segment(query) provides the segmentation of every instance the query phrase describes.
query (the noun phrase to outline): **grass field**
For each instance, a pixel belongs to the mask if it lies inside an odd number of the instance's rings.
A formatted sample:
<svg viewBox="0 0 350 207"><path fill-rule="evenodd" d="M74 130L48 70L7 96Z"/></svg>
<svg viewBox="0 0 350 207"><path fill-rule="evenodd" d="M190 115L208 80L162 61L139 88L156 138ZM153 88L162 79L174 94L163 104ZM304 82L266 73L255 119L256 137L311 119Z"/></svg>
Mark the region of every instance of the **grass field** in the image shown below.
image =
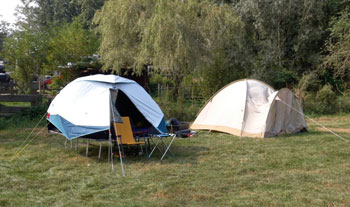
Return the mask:
<svg viewBox="0 0 350 207"><path fill-rule="evenodd" d="M123 178L117 160L115 164L115 170L111 172L111 164L107 162L107 147L103 149L102 161L97 161L98 147L90 147L89 158L85 157L85 145L81 144L77 151L64 147L64 139L58 135L49 134L44 130L26 149L16 161L9 161L31 130L30 128L13 128L0 131L0 206L350 206L350 144L327 132L321 131L313 122L309 122L309 132L264 139L242 138L220 133L199 132L198 136L187 139L176 139L172 147L175 157L167 156L163 162L159 161L160 153L148 160L140 156L128 156L125 168L127 176ZM340 135L350 141L350 115L339 115L337 116L319 117L315 119L326 126L339 131Z"/></svg>

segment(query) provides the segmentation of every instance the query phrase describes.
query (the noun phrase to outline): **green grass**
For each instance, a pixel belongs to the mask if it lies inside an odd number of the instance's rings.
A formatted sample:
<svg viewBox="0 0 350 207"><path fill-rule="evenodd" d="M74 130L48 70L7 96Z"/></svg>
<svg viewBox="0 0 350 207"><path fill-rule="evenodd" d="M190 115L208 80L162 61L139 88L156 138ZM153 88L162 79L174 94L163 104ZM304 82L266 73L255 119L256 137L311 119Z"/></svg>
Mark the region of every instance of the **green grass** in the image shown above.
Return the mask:
<svg viewBox="0 0 350 207"><path fill-rule="evenodd" d="M90 147L89 157L85 158L85 145L81 144L78 150L64 147L64 140L61 136L46 133L45 131L34 140L15 162L9 161L31 130L30 128L13 128L0 131L0 206L294 206L350 206L350 144L341 140L330 133L318 131L316 125L309 122L309 132L264 139L242 138L220 133L199 132L198 136L187 139L178 139L173 143L172 150L175 156L168 156L161 163L159 153L147 161L144 157L127 156L126 175L123 179L117 159L115 163L115 170L111 172L111 164L107 162L107 147L103 148L102 161L97 161L98 147ZM350 116L342 115L340 116L322 117L316 118L320 123L333 128L350 128ZM340 133L340 135L350 140L350 133Z"/></svg>
<svg viewBox="0 0 350 207"><path fill-rule="evenodd" d="M31 103L29 102L0 102L0 104L1 104L5 106L21 107L30 107L31 105Z"/></svg>

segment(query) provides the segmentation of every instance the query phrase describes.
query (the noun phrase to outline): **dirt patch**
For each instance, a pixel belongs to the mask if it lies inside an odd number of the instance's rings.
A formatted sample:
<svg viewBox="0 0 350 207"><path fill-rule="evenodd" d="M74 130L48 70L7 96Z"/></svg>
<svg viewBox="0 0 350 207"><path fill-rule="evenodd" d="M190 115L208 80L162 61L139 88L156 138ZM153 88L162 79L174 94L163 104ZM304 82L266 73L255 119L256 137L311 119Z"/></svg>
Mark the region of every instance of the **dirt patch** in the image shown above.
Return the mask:
<svg viewBox="0 0 350 207"><path fill-rule="evenodd" d="M335 132L342 133L350 133L350 129L344 128L328 128L326 129L321 127L318 127L317 130L324 132L328 132L328 131L327 129L328 129Z"/></svg>
<svg viewBox="0 0 350 207"><path fill-rule="evenodd" d="M314 120L321 122L326 122L341 121L348 121L350 120L350 116L339 116L335 117L324 117L314 118Z"/></svg>

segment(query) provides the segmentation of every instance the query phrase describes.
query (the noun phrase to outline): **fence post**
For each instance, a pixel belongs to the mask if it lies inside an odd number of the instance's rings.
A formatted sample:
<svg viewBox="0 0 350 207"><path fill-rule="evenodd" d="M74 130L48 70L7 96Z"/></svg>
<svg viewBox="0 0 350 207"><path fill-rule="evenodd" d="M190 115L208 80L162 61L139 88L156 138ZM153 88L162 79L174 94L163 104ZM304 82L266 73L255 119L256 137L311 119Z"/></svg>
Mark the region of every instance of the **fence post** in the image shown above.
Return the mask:
<svg viewBox="0 0 350 207"><path fill-rule="evenodd" d="M158 95L158 99L160 96L160 84L158 82L158 94L157 92Z"/></svg>
<svg viewBox="0 0 350 207"><path fill-rule="evenodd" d="M169 87L167 83L166 85L166 96L169 97L169 92L168 94L169 91Z"/></svg>
<svg viewBox="0 0 350 207"><path fill-rule="evenodd" d="M10 94L13 95L14 91L13 83L12 79L9 83Z"/></svg>
<svg viewBox="0 0 350 207"><path fill-rule="evenodd" d="M191 103L193 107L194 97L194 88L192 84L191 87Z"/></svg>
<svg viewBox="0 0 350 207"><path fill-rule="evenodd" d="M38 86L39 94L41 94L41 80L38 80Z"/></svg>

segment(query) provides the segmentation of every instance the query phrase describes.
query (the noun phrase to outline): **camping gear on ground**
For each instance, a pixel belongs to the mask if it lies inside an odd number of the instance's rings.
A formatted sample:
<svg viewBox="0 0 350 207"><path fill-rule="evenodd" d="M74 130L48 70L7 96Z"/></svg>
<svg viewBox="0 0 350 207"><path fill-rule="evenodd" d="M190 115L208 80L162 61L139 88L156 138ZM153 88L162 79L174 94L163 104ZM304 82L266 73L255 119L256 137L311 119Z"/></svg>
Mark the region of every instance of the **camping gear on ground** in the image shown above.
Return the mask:
<svg viewBox="0 0 350 207"><path fill-rule="evenodd" d="M49 122L49 130L54 130L64 135L67 139L71 140L77 138L86 138L98 140L105 140L118 146L120 152L120 142L118 142L114 132L113 123L123 123L122 117L129 117L134 131L141 129L144 131L143 136L158 135L169 136L166 132L165 118L163 113L157 104L145 90L138 84L134 81L114 75L104 75L98 74L79 78L73 81L63 88L58 95L54 98L49 107L47 113L47 119ZM113 156L113 150L111 147L109 155Z"/></svg>
<svg viewBox="0 0 350 207"><path fill-rule="evenodd" d="M170 118L166 123L167 132L176 134L177 137L186 138L191 136L191 132L189 129L189 123L180 121L174 118Z"/></svg>
<svg viewBox="0 0 350 207"><path fill-rule="evenodd" d="M166 125L167 131L171 133L175 133L177 131L184 130L189 128L189 123L180 121L174 118L170 118L166 123Z"/></svg>
<svg viewBox="0 0 350 207"><path fill-rule="evenodd" d="M183 138L187 138L191 136L191 131L188 129L183 129L185 130L181 130L175 131L176 136L179 137Z"/></svg>
<svg viewBox="0 0 350 207"><path fill-rule="evenodd" d="M301 106L292 91L286 88L276 91L272 87L265 83L257 80L249 79L243 79L228 84L211 97L201 110L190 128L195 129L213 130L232 134L237 136L258 137L262 138L275 136L284 133L292 133L299 132L307 128L303 112Z"/></svg>

